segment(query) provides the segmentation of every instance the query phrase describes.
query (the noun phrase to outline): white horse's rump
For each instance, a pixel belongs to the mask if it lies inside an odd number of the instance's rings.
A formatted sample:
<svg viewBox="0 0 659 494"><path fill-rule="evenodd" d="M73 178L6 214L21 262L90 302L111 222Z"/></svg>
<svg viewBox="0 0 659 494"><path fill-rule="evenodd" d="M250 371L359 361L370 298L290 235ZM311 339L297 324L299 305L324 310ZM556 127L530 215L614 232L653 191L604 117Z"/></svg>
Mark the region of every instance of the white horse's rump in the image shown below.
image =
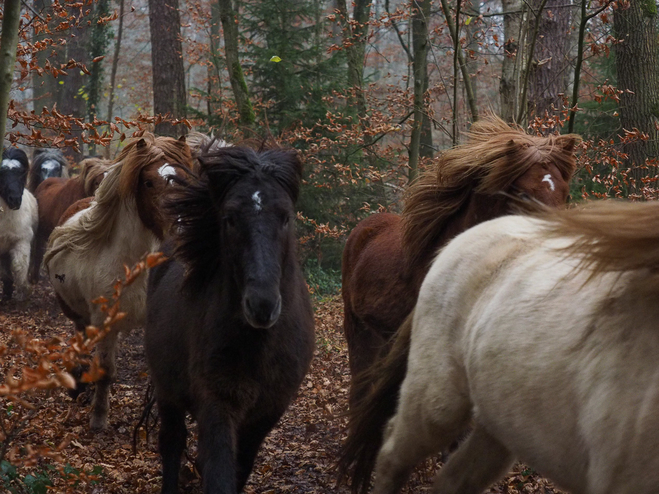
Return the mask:
<svg viewBox="0 0 659 494"><path fill-rule="evenodd" d="M0 262L0 277L3 281L11 279L16 287L15 299L20 301L25 299L31 292L27 280L31 245L37 226L38 216L36 199L28 190L24 188L20 208L16 210L10 209L4 200L0 196L0 258L4 257L8 262ZM3 292L3 299L8 298L8 294Z"/></svg>
<svg viewBox="0 0 659 494"><path fill-rule="evenodd" d="M659 250L655 246L653 264L626 262L615 271L617 234L621 244L643 234L624 230L636 214L649 212L659 219L658 205L644 206L622 208L621 221L602 228L585 220L565 236L548 236L547 229L557 224L520 216L500 218L477 226L457 237L439 254L422 286L414 315L407 374L402 387L398 410L385 431L385 441L377 459L375 493L395 493L417 462L449 445L473 424L473 431L440 472L433 493L480 493L508 469L517 457L573 493L651 493L659 488L659 293L656 270ZM644 237L654 236L654 244L659 246L659 235L653 223ZM590 226L589 237L581 244L579 228ZM583 257L596 271L583 269ZM642 255L639 248L628 256Z"/></svg>

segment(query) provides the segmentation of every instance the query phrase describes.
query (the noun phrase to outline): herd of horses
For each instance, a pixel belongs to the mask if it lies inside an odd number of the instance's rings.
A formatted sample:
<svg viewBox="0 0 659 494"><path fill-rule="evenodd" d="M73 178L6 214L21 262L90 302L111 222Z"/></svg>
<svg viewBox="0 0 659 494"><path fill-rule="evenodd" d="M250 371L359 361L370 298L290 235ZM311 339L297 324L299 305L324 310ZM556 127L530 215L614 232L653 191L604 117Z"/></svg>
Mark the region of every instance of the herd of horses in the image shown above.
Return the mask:
<svg viewBox="0 0 659 494"><path fill-rule="evenodd" d="M407 192L402 214L376 213L361 222L348 237L343 257L342 284L351 379L347 436L337 461L340 480L350 479L352 493L377 493L397 493L419 461L460 441L436 477L433 493L480 493L506 472L514 459L521 459L573 493L654 492L659 484L659 366L656 359L659 349L659 204L602 203L566 209L570 180L575 170L576 135L536 137L491 115L472 126L465 143L444 152ZM163 251L168 259L124 290L120 304L125 314L96 348L103 375L95 384L89 425L94 430L107 428L118 336L135 327L145 327L145 351L160 416L159 451L162 461L162 493L178 493L178 474L187 434L185 418L188 413L198 422L198 462L205 494L242 492L261 444L288 407L309 368L315 343L312 303L298 262L294 218L303 169L299 153L270 143L231 145L198 133L179 139L146 134L132 139L113 161L86 159L77 178L67 178L54 159L35 172L23 151L7 148L0 166L0 266L4 300L26 297L43 264L62 311L80 332L90 325L101 326L106 316L92 299L110 296L124 269L153 251Z"/></svg>

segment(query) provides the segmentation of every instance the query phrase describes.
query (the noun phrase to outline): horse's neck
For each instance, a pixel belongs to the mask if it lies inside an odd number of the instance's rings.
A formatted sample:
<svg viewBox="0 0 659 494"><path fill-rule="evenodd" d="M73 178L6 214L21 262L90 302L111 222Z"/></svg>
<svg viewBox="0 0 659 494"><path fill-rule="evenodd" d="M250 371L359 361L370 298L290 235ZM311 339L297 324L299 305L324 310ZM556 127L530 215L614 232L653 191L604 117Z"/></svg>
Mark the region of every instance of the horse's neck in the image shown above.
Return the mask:
<svg viewBox="0 0 659 494"><path fill-rule="evenodd" d="M141 221L134 203L122 203L118 211L109 236L108 247L113 250L117 257L121 259L125 262L135 262L146 253L158 249L160 243L157 238Z"/></svg>
<svg viewBox="0 0 659 494"><path fill-rule="evenodd" d="M414 287L418 291L431 265L439 250L451 240L461 233L478 224L509 213L510 209L505 197L478 194L474 193L454 215L448 219L442 231L437 237L432 247L425 252L412 275Z"/></svg>

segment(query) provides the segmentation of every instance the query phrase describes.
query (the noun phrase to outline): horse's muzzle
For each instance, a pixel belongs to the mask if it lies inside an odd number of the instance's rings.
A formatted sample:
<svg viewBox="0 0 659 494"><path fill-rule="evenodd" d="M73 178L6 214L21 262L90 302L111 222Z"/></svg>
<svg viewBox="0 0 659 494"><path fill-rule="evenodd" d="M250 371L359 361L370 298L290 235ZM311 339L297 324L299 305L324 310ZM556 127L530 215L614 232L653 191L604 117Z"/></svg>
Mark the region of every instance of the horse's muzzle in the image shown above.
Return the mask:
<svg viewBox="0 0 659 494"><path fill-rule="evenodd" d="M262 328L266 329L272 327L277 321L281 313L281 296L278 292L275 294L267 295L260 293L256 290L247 288L243 297L242 303L243 313L248 323L255 328Z"/></svg>

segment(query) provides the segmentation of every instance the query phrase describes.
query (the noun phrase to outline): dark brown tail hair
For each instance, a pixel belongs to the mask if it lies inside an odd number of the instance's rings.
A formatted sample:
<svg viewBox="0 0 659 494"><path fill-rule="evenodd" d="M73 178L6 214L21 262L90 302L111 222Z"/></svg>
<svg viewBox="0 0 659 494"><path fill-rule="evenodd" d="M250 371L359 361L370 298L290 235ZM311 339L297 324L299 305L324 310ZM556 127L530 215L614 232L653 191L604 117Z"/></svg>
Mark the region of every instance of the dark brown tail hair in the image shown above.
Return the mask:
<svg viewBox="0 0 659 494"><path fill-rule="evenodd" d="M383 434L388 421L394 414L397 407L400 388L406 373L414 310L398 329L389 350L389 345L383 349L380 356L370 368L356 376L353 382L354 396L358 397L356 405L348 411L348 436L341 449L337 466L339 482L351 477L351 493L356 494L366 494L370 487L372 474L383 438Z"/></svg>

